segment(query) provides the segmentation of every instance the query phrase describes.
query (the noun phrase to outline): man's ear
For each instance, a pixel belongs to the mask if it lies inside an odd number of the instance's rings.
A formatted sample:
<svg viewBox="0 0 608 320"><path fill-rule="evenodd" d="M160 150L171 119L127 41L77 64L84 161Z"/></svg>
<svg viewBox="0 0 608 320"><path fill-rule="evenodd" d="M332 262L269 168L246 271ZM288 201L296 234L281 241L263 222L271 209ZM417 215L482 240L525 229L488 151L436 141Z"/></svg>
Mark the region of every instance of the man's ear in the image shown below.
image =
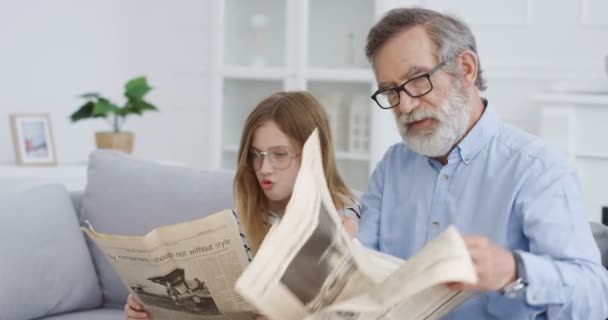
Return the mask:
<svg viewBox="0 0 608 320"><path fill-rule="evenodd" d="M462 72L462 80L465 87L474 87L477 78L478 72L478 59L477 55L473 52L469 50L465 50L465 51L461 53L458 57L458 61L460 65Z"/></svg>

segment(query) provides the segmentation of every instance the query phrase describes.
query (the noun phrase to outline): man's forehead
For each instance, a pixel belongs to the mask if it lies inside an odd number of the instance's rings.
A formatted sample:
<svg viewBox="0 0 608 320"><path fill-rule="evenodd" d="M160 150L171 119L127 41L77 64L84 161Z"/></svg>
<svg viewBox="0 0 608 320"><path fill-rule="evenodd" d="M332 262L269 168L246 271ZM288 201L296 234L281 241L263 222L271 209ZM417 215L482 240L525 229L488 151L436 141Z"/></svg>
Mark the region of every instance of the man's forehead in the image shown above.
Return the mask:
<svg viewBox="0 0 608 320"><path fill-rule="evenodd" d="M385 45L379 49L374 58L374 70L379 84L399 82L416 75L429 70L436 63L435 46L424 29L416 27L408 30L403 31L387 41Z"/></svg>

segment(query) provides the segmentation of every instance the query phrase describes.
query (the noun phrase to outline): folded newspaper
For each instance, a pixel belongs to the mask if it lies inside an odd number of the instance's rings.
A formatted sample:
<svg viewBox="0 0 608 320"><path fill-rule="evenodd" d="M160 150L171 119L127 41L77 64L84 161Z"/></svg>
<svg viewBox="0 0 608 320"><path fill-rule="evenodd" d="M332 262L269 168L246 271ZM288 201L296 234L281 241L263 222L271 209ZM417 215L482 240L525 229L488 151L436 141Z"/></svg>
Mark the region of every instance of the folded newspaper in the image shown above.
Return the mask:
<svg viewBox="0 0 608 320"><path fill-rule="evenodd" d="M126 286L145 306L145 310L150 314L153 320L168 319L254 319L255 315L250 304L246 303L234 288L237 280L250 262L242 242L238 226L231 210L224 210L201 219L155 229L143 237L134 237L106 235L95 232L91 226L83 228L106 255Z"/></svg>
<svg viewBox="0 0 608 320"><path fill-rule="evenodd" d="M140 299L154 319L254 319L254 311L273 320L306 319L439 319L470 296L471 292L451 291L444 284L448 282L476 282L476 274L463 240L455 228L450 227L410 259L406 261L365 248L356 240L350 240L333 205L324 177L318 134L316 129L304 145L300 167L292 195L282 219L272 227L251 263L241 240L238 226L231 210L222 211L198 220L155 229L143 237L114 236L97 233L90 226L84 229L104 252L131 292Z"/></svg>

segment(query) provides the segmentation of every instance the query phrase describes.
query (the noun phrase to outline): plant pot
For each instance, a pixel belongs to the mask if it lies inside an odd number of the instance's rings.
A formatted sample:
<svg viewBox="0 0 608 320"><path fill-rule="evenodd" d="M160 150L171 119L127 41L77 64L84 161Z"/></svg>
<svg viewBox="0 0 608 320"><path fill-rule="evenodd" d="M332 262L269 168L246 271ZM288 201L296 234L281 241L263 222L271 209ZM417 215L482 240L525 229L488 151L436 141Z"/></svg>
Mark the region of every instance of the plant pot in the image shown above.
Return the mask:
<svg viewBox="0 0 608 320"><path fill-rule="evenodd" d="M134 135L132 132L121 132L117 133L113 132L97 132L95 136L96 138L96 144L98 149L111 149L121 151L129 154L133 151Z"/></svg>

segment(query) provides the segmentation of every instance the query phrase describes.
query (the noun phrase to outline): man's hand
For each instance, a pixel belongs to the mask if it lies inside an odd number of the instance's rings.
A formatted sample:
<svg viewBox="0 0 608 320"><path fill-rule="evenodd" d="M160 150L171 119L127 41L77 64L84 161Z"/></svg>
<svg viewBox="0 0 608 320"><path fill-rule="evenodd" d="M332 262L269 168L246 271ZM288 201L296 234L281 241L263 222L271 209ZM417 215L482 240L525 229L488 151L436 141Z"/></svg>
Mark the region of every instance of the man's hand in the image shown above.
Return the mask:
<svg viewBox="0 0 608 320"><path fill-rule="evenodd" d="M464 240L473 262L478 278L477 284L453 283L448 284L448 288L454 290L473 289L485 291L496 291L502 289L508 284L516 280L517 276L516 266L516 262L512 252L496 244L484 236L464 236Z"/></svg>

